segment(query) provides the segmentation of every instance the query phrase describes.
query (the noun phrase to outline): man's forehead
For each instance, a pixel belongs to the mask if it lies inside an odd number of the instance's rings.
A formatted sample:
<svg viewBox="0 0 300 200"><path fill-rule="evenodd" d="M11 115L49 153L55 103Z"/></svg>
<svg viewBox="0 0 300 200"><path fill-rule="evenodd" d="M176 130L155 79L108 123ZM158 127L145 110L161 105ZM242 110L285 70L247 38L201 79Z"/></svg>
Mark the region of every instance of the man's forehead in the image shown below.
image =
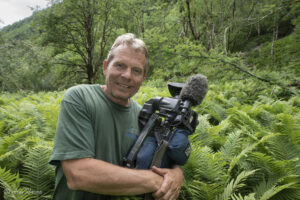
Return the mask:
<svg viewBox="0 0 300 200"><path fill-rule="evenodd" d="M139 48L135 48L132 46L124 44L122 44L120 45L114 49L113 48L113 52L119 52L117 51L123 52L123 51L125 52L130 51L135 52L139 54L141 53L142 54L145 56L145 52L141 49Z"/></svg>
<svg viewBox="0 0 300 200"><path fill-rule="evenodd" d="M129 56L126 54L132 54L132 53L142 57L145 61L146 57L143 51L139 49L135 49L131 47L127 46L123 46L123 47L120 46L116 48L116 50L115 48L113 53L116 57L116 55L123 56L125 53L125 56Z"/></svg>

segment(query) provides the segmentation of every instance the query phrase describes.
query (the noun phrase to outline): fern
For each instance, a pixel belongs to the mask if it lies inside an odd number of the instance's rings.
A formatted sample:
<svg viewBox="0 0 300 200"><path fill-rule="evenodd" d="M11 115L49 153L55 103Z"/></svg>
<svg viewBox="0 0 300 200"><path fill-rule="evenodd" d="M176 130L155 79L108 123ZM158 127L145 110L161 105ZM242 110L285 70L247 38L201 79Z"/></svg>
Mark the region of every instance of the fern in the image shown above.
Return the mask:
<svg viewBox="0 0 300 200"><path fill-rule="evenodd" d="M276 88L262 88L250 80L231 81L224 84L210 84L210 89L203 103L193 109L198 113L199 124L194 134L189 136L192 147L192 152L188 162L183 168L185 178L180 195L179 200L201 199L206 200L226 199L239 200L267 199L278 200L298 200L300 195L299 188L300 162L299 158L300 144L299 140L300 98L295 96L286 101L277 99L276 95L282 92ZM32 199L49 199L54 188L54 171L47 162L54 137L59 105L63 92L59 92L28 94L20 92L20 93L0 95L1 100L0 111L0 166L5 167L1 172L1 178L5 172L19 177L11 180L11 185L15 184L14 188L8 189L13 186L1 184L5 191L22 191L20 192L6 192L6 199L17 199L16 195L22 194ZM170 95L163 80L157 82L151 81L140 89L138 94L134 97L141 105L146 101L156 96L166 97ZM135 197L114 197L118 199L131 199ZM248 176L248 175L252 171L256 172Z"/></svg>
<svg viewBox="0 0 300 200"><path fill-rule="evenodd" d="M211 102L206 105L203 106L206 106L202 109L210 116L209 119L210 123L215 125L219 124L222 120L226 118L226 109L222 107L222 105L217 104L213 102Z"/></svg>
<svg viewBox="0 0 300 200"><path fill-rule="evenodd" d="M13 148L16 144L16 140L17 141L23 138L23 136L24 136L30 132L30 130L26 130L24 131L18 132L2 138L2 140L0 140L0 156L8 151L8 150L13 149Z"/></svg>
<svg viewBox="0 0 300 200"><path fill-rule="evenodd" d="M225 123L221 123L217 128L212 127L209 123L208 120L209 115L205 115L200 117L199 118L199 124L194 134L190 136L190 140L193 142L197 142L195 141L202 143L203 147L205 145L214 148L219 148L222 144L222 140L221 142L219 133L224 125L226 126L226 124Z"/></svg>
<svg viewBox="0 0 300 200"><path fill-rule="evenodd" d="M10 171L0 167L0 183L1 187L4 191L4 197L1 198L1 195L0 197L1 199L14 200L27 200L31 199L31 197L28 193L26 188L20 187L20 184L22 180L19 176L19 174L12 174Z"/></svg>
<svg viewBox="0 0 300 200"><path fill-rule="evenodd" d="M298 154L300 151L300 132L299 119L292 117L292 115L289 115L285 113L280 113L282 114L277 114L276 117L279 120L274 123L274 130L279 132L289 137L285 137L289 140L288 142L292 144L293 144L294 148L298 149Z"/></svg>
<svg viewBox="0 0 300 200"><path fill-rule="evenodd" d="M285 197L282 199L297 199L294 197L299 196L297 191L299 190L299 176L294 169L296 169L292 164L296 161L290 160L275 160L274 157L266 155L262 153L255 152L250 154L247 160L251 163L252 166L257 168L260 170L256 174L256 181L252 183L249 183L249 185L253 185L253 190L256 194L257 199L263 195L268 196L271 194L276 195L277 199L281 195ZM291 198L287 198L288 195ZM280 187L284 185L284 187ZM288 184L293 183L290 185Z"/></svg>
<svg viewBox="0 0 300 200"><path fill-rule="evenodd" d="M189 196L189 197L191 197L186 199L191 199L210 200L215 200L217 195L220 193L221 193L223 187L222 182L209 182L203 181L195 180L189 184L188 189L190 193Z"/></svg>
<svg viewBox="0 0 300 200"><path fill-rule="evenodd" d="M15 143L16 147L13 149L8 151L0 156L0 165L5 166L10 169L14 170L14 171L19 168L22 164L24 160L25 156L28 152L28 149L26 144L25 143L16 141Z"/></svg>
<svg viewBox="0 0 300 200"><path fill-rule="evenodd" d="M232 200L256 200L255 197L255 193L252 193L243 197L241 194L235 195L237 194L234 194L231 196Z"/></svg>
<svg viewBox="0 0 300 200"><path fill-rule="evenodd" d="M222 147L220 149L221 153L222 152L223 157L230 161L240 150L242 148L240 144L242 144L241 132L239 131L235 131L237 132L233 132L227 136L226 141Z"/></svg>
<svg viewBox="0 0 300 200"><path fill-rule="evenodd" d="M23 176L24 180L22 181L22 185L32 189L33 193L33 199L48 199L48 196L53 193L54 183L54 167L48 164L48 159L50 155L51 149L51 148L42 144L40 144L31 149L31 150L24 162Z"/></svg>
<svg viewBox="0 0 300 200"><path fill-rule="evenodd" d="M255 131L256 132L260 131L262 132L264 130L263 127L261 127L259 123L253 119L247 114L248 113L241 110L237 110L239 109L235 107L231 109L226 110L228 111L226 112L230 115L230 119L233 124L238 127L241 128L243 127L244 128Z"/></svg>
<svg viewBox="0 0 300 200"><path fill-rule="evenodd" d="M275 118L275 116L274 114L270 112L265 109L266 105L267 104L261 104L263 103L259 102L254 105L249 113L249 115L255 119L260 125L264 127L268 127L271 126L272 122L274 122Z"/></svg>
<svg viewBox="0 0 300 200"><path fill-rule="evenodd" d="M232 200L256 200L255 197L255 193L250 193L252 194L249 194L243 197L241 194L235 195L237 194L234 194L231 196Z"/></svg>
<svg viewBox="0 0 300 200"><path fill-rule="evenodd" d="M220 153L214 154L212 150L208 146L200 147L201 142L194 142L192 145L192 152L188 162L183 168L184 175L185 179L183 187L183 192L182 196L188 196L187 199L191 198L194 199L214 199L216 195L220 193L222 189L222 184L224 184L226 180L226 176L225 176L223 168L226 163L224 161Z"/></svg>
<svg viewBox="0 0 300 200"><path fill-rule="evenodd" d="M277 135L278 134L271 134L269 135L268 135L264 137L259 141L255 143L248 146L243 150L236 156L233 157L231 162L230 163L229 168L227 172L227 174L230 174L232 170L238 162L242 157L247 156L248 152L249 153L258 145L273 137Z"/></svg>
<svg viewBox="0 0 300 200"><path fill-rule="evenodd" d="M253 171L243 171L235 178L237 179L232 179L227 185L224 190L223 194L219 197L219 200L226 200L230 199L230 197L234 195L236 191L237 190L245 186L244 181L250 176L254 174L256 170L251 170Z"/></svg>
<svg viewBox="0 0 300 200"><path fill-rule="evenodd" d="M290 188L291 188L297 184L297 182L289 182L289 183L281 185L271 184L265 183L265 185L269 185L271 186L266 186L268 189L264 191L264 192L260 197L256 197L260 200L267 200L274 196L283 190Z"/></svg>

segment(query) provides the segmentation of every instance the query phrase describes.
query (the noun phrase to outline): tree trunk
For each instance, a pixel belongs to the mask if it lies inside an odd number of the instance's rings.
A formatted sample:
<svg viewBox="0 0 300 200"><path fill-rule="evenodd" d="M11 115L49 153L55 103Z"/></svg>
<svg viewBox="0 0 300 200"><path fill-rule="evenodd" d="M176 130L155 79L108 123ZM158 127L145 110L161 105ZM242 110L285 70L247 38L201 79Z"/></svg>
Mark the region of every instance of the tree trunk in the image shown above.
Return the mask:
<svg viewBox="0 0 300 200"><path fill-rule="evenodd" d="M273 67L274 63L274 44L278 37L278 24L276 20L277 19L274 19L273 32L273 36L271 50L271 64Z"/></svg>
<svg viewBox="0 0 300 200"><path fill-rule="evenodd" d="M188 22L193 36L195 40L197 40L201 37L198 34L197 36L196 29L197 28L193 27L191 16L190 5L190 0L186 0L187 9L188 13L187 12L188 16Z"/></svg>
<svg viewBox="0 0 300 200"><path fill-rule="evenodd" d="M145 33L144 24L144 19L145 5L145 0L143 0L142 4L141 13L141 30L143 40L144 38L144 31Z"/></svg>
<svg viewBox="0 0 300 200"><path fill-rule="evenodd" d="M86 65L88 78L88 83L90 84L94 84L94 75L93 56L94 42L93 34L94 22L94 16L93 9L90 3L90 1L87 1L86 16L85 26L86 34L87 48L86 46L87 56L87 61Z"/></svg>
<svg viewBox="0 0 300 200"><path fill-rule="evenodd" d="M228 44L228 49L229 51L231 45L231 49L234 49L235 44L234 43L235 41L234 36L233 34L233 38L231 41L231 38L230 38L233 33L234 33L235 27L235 22L236 24L235 20L236 4L236 0L233 0L232 15L232 24L230 32L229 30L228 42L227 40ZM233 41L233 44L230 43L232 43Z"/></svg>

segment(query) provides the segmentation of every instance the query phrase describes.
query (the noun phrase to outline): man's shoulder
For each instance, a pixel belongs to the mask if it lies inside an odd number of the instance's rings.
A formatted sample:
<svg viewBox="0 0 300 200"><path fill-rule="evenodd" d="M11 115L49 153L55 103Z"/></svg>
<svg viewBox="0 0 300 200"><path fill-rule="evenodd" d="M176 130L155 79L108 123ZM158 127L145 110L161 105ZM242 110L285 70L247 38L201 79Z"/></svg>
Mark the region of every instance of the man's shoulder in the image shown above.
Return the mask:
<svg viewBox="0 0 300 200"><path fill-rule="evenodd" d="M67 89L66 94L71 93L75 93L87 91L91 90L95 90L95 88L100 87L98 84L78 84L80 85L76 85L71 87Z"/></svg>
<svg viewBox="0 0 300 200"><path fill-rule="evenodd" d="M100 86L95 84L94 85L86 84L79 84L81 85L76 85L69 88L66 91L63 98L63 101L74 102L78 102L76 101L86 99L88 98L92 98L95 94L96 96L96 91L100 89Z"/></svg>
<svg viewBox="0 0 300 200"><path fill-rule="evenodd" d="M141 107L135 100L131 99L131 108L135 110L136 112L140 112L141 108Z"/></svg>

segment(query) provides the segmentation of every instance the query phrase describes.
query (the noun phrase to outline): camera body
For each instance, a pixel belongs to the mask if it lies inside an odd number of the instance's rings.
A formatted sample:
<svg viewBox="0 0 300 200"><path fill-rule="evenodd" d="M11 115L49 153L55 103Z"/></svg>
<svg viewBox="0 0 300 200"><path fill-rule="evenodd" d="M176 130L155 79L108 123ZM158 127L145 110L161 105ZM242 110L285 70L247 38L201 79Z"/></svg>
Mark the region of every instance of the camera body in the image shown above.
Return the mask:
<svg viewBox="0 0 300 200"><path fill-rule="evenodd" d="M145 125L151 116L151 115L155 113L159 116L161 120L161 124L157 125L160 129L167 128L177 128L186 130L194 134L195 129L198 124L198 115L194 111L190 109L191 106L189 100L184 100L180 98L180 92L184 85L183 83L169 83L168 86L170 92L173 98L167 97L164 98L160 97L151 98L151 99L144 103L139 115L139 122L141 131Z"/></svg>
<svg viewBox="0 0 300 200"><path fill-rule="evenodd" d="M169 83L168 87L172 97L158 97L152 98L146 102L144 104L141 110L138 118L141 131L139 136L127 155L123 160L124 166L131 168L146 169L152 166L163 167L170 167L174 164L183 165L188 159L190 152L190 145L187 137L194 132L199 122L197 113L194 112L191 108L191 102L180 98L180 92L185 84L181 83Z"/></svg>

